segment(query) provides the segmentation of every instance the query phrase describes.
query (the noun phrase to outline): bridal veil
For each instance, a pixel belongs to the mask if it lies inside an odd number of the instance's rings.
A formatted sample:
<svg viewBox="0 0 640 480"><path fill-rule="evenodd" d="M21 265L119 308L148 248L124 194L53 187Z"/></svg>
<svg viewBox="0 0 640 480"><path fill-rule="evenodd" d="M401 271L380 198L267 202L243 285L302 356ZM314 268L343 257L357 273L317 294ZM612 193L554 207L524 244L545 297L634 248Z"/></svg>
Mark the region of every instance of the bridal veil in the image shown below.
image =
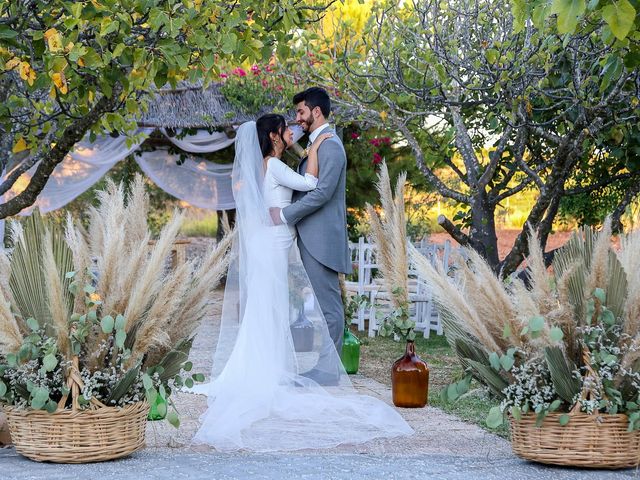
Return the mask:
<svg viewBox="0 0 640 480"><path fill-rule="evenodd" d="M342 366L293 240L286 235L287 226L274 226L264 201L263 182L263 158L259 146L255 122L246 122L237 130L236 151L232 177L238 234L233 247L234 257L227 276L219 337L214 355L210 382L193 389L208 396L208 409L202 417L202 424L193 442L208 444L221 451L246 450L264 452L334 447L340 444L360 443L376 438L412 434L412 430L393 407L372 397L357 394ZM339 380L332 386L322 386L301 374L313 368L334 376Z"/></svg>

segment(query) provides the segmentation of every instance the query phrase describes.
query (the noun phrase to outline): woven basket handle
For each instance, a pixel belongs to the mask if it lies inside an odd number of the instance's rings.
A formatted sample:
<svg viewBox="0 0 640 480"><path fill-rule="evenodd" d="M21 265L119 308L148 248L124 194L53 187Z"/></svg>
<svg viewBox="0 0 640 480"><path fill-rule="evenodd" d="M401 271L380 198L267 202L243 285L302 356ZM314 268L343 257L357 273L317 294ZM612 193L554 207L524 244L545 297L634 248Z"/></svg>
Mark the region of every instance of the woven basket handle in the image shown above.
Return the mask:
<svg viewBox="0 0 640 480"><path fill-rule="evenodd" d="M587 382L583 382L583 387L580 396L580 400L576 402L569 412L570 415L580 413L581 409L581 401L590 399L594 396L594 392L591 388L587 386ZM597 372L592 368L590 362L591 358L589 350L584 346L582 350L583 361L587 372L584 378L592 378L599 381L599 376ZM600 412L596 409L590 414L595 415Z"/></svg>
<svg viewBox="0 0 640 480"><path fill-rule="evenodd" d="M80 391L84 388L84 384L80 375L79 368L79 360L78 356L73 356L71 366L67 372L67 379L66 384L71 393L72 403L72 411L76 411L80 410L79 399ZM96 408L105 407L105 405L94 397L90 398L90 407L94 409ZM58 403L58 411L63 410L68 399L68 394L65 394Z"/></svg>

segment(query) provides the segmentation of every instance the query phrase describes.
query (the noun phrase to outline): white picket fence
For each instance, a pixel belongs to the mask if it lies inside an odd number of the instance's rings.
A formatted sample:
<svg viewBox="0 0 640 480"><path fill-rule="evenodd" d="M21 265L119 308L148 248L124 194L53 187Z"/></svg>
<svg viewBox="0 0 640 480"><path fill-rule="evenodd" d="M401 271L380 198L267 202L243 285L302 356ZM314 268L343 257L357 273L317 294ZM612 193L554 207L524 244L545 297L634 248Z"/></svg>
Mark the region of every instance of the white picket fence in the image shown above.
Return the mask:
<svg viewBox="0 0 640 480"><path fill-rule="evenodd" d="M361 307L353 321L361 332L367 329L369 336L375 336L379 326L376 316L377 309L390 309L391 296L382 282L374 275L378 267L376 260L376 245L366 241L365 237L360 237L358 243L350 242L349 247L352 261L357 280L345 282L347 291L356 295L364 295L369 300L370 306ZM441 319L432 301L431 292L410 261L408 282L409 288L410 310L410 317L416 324L415 330L422 332L427 339L432 331L439 335L443 334ZM438 261L448 269L451 251L451 245L448 240L443 244L436 244L424 242L414 244L419 251L428 258L435 265Z"/></svg>

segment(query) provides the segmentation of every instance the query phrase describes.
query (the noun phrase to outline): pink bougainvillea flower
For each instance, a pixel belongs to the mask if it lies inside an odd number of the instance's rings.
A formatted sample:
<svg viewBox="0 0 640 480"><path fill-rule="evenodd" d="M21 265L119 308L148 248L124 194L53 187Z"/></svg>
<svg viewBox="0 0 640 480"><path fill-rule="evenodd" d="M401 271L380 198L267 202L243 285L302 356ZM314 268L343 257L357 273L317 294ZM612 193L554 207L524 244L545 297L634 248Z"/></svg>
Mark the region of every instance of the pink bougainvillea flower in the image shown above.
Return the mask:
<svg viewBox="0 0 640 480"><path fill-rule="evenodd" d="M373 154L373 161L372 159L373 164L379 164L381 163L383 159L381 155L377 152Z"/></svg>
<svg viewBox="0 0 640 480"><path fill-rule="evenodd" d="M234 69L232 73L236 75L241 77L245 77L247 74L245 70L239 67L238 67Z"/></svg>
<svg viewBox="0 0 640 480"><path fill-rule="evenodd" d="M380 140L386 145L390 145L391 144L391 140L390 137L384 137Z"/></svg>
<svg viewBox="0 0 640 480"><path fill-rule="evenodd" d="M352 132L351 135L351 139L357 140L360 136L360 134L356 132Z"/></svg>
<svg viewBox="0 0 640 480"><path fill-rule="evenodd" d="M260 75L261 71L260 67L256 64L255 64L251 66L251 71L255 76Z"/></svg>
<svg viewBox="0 0 640 480"><path fill-rule="evenodd" d="M276 90L281 91L283 90L283 86L281 85L277 85L276 88Z"/></svg>
<svg viewBox="0 0 640 480"><path fill-rule="evenodd" d="M271 68L271 64L268 64L264 69L268 72L270 73L273 72L273 68Z"/></svg>
<svg viewBox="0 0 640 480"><path fill-rule="evenodd" d="M369 141L370 144L376 147L378 147L382 144L381 143L380 139L376 138L374 138Z"/></svg>
<svg viewBox="0 0 640 480"><path fill-rule="evenodd" d="M220 78L224 79L228 78L228 75L225 73L220 73Z"/></svg>
<svg viewBox="0 0 640 480"><path fill-rule="evenodd" d="M261 82L262 86L266 88L268 85L268 83L266 79L263 79Z"/></svg>

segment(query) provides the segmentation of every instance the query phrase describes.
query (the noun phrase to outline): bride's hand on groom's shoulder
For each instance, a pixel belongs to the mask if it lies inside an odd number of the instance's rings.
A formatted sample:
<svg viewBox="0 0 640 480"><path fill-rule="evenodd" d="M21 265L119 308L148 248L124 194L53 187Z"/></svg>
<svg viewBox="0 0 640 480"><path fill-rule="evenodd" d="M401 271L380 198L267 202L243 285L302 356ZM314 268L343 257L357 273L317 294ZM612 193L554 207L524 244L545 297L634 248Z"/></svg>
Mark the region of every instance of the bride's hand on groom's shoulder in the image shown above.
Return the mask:
<svg viewBox="0 0 640 480"><path fill-rule="evenodd" d="M334 136L334 134L332 133L323 133L316 138L311 147L313 149L314 149L316 152L319 147L321 143L325 140Z"/></svg>

